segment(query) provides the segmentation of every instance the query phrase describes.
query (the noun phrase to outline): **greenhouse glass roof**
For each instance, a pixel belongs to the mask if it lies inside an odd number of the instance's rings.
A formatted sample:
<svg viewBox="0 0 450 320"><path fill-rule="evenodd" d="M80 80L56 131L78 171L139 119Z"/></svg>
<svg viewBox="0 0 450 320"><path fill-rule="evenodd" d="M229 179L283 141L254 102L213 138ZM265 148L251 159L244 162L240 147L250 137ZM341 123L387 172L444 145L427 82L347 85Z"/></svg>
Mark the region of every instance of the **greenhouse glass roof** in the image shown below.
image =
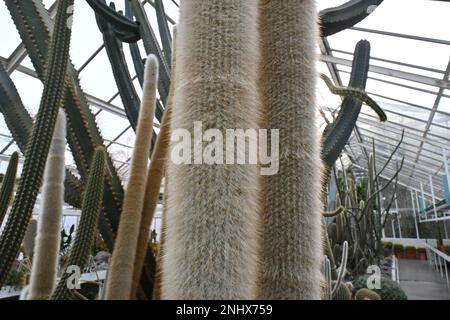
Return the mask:
<svg viewBox="0 0 450 320"><path fill-rule="evenodd" d="M402 156L406 159L398 179L400 185L419 191L422 185L426 195L430 195L430 176L433 181L436 198L443 198L442 177L444 173L443 148L450 150L450 40L448 36L450 4L442 1L408 0L385 0L370 16L352 28L324 39L317 49L319 57L318 70L333 79L336 84L347 86L355 44L364 38L371 42L371 58L369 75L366 90L373 99L379 103L388 116L388 122L380 123L372 110L364 105L354 131L345 149L345 159L352 162L356 168L364 170L367 166L367 155L372 151L372 141L376 146L377 166L381 167L395 148L404 131L403 141L383 177L391 178ZM76 1L71 53L71 58L80 75L81 85L87 96L92 111L120 174L126 179L134 137L134 133L126 116L103 44L102 36L97 26L94 13L85 1ZM16 86L25 105L32 115L36 114L43 88L26 53L4 2L0 0L0 34L3 42L0 48L0 61L4 64ZM318 87L318 106L323 112L319 122L322 128L339 110L341 98L331 94L323 82ZM1 116L0 118L0 173L5 171L9 155L18 149ZM163 0L169 24L173 25L178 19L178 0ZM145 6L152 28L159 30L152 0L146 0ZM346 0L317 0L319 10L342 4ZM125 43L124 51L128 64L132 67L131 56ZM115 0L117 10L124 10L124 0ZM141 90L136 76L132 74L136 90L141 95ZM46 9L52 10L53 0L45 0ZM68 151L68 164L75 167ZM154 131L158 131L157 120Z"/></svg>

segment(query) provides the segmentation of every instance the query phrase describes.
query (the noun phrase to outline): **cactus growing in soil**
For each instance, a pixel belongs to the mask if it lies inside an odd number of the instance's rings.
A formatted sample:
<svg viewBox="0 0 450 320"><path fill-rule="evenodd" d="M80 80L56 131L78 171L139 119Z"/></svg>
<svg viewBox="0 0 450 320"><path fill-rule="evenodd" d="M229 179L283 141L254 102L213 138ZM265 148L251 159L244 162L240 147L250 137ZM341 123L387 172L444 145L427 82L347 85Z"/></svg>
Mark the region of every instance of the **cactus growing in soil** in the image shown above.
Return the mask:
<svg viewBox="0 0 450 320"><path fill-rule="evenodd" d="M66 266L77 266L82 271L87 261L92 249L97 232L97 225L99 216L102 206L102 200L104 188L105 174L106 150L102 145L96 148L92 161L89 176L84 196L81 216L74 240L69 253L69 258ZM73 294L66 284L71 274L66 272L66 267L51 298L52 300L65 300L74 298Z"/></svg>
<svg viewBox="0 0 450 320"><path fill-rule="evenodd" d="M133 277L133 270L136 256L142 212L144 202L147 177L146 173L150 151L150 145L153 129L153 120L155 111L156 99L156 91L158 79L158 64L157 59L153 56L149 56L147 60L144 82L144 94L140 111L135 143L131 163L130 176L125 194L120 223L109 272L105 298L109 300L126 300L131 298Z"/></svg>
<svg viewBox="0 0 450 320"><path fill-rule="evenodd" d="M66 119L64 111L60 109L55 127L54 133L46 164L44 175L44 180L42 190L42 201L35 244L29 291L27 295L27 299L32 300L44 300L49 299L56 285L56 277L61 238L60 228L61 224L63 205L65 170L65 153Z"/></svg>
<svg viewBox="0 0 450 320"><path fill-rule="evenodd" d="M5 175L3 178L1 187L0 192L0 227L2 223L5 216L11 200L13 193L15 183L18 164L19 160L19 156L18 152L14 152L11 156L8 165Z"/></svg>
<svg viewBox="0 0 450 320"><path fill-rule="evenodd" d="M59 0L55 23L55 31L50 44L47 62L47 69L44 84L44 89L40 106L32 133L30 137L25 155L25 159L18 188L6 226L0 238L0 286L2 285L17 255L28 224L31 217L36 198L40 188L46 160L50 145L59 108L62 104L65 91L65 79L69 53L71 30L67 22L70 17L68 13L69 6L73 5L73 0Z"/></svg>

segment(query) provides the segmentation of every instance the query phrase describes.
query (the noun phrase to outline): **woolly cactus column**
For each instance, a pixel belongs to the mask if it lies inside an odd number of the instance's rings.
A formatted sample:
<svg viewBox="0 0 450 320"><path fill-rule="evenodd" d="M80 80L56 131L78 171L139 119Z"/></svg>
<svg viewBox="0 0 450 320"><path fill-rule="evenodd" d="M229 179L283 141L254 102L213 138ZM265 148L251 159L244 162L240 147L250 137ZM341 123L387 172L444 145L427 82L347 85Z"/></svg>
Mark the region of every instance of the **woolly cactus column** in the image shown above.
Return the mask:
<svg viewBox="0 0 450 320"><path fill-rule="evenodd" d="M261 292L260 299L321 299L321 266L322 256L321 217L321 180L320 137L316 122L315 90L316 86L316 57L315 48L318 35L316 18L317 14L314 0L261 0L261 4L260 31L262 35L262 57L260 86L262 93L263 108L267 114L268 129L280 129L280 154L279 173L268 177L266 184L266 194L264 216Z"/></svg>
<svg viewBox="0 0 450 320"><path fill-rule="evenodd" d="M144 89L142 102L140 110L135 143L131 164L130 174L124 200L120 223L109 272L105 298L108 300L123 300L131 298L132 288L133 272L137 247L146 185L147 175L146 176L152 134L153 130L153 120L155 111L156 95L156 89L158 77L158 63L156 57L152 55L147 58L144 82Z"/></svg>
<svg viewBox="0 0 450 320"><path fill-rule="evenodd" d="M165 240L161 271L161 299L249 299L256 298L258 236L258 196L260 191L258 187L259 171L257 165L227 164L175 164L170 157L168 161L166 195ZM193 137L194 121L202 121L203 130L218 129L225 138L225 129L259 129L259 98L257 90L257 73L259 57L257 24L258 14L258 0L194 0L181 2L176 48L177 68L176 85L170 130L184 129ZM195 154L200 146L194 142L188 152ZM171 141L169 156L173 154L175 143Z"/></svg>
<svg viewBox="0 0 450 320"><path fill-rule="evenodd" d="M44 300L49 299L56 285L56 277L60 244L60 235L61 221L64 197L65 161L65 157L66 117L64 111L60 108L56 124L52 142L46 164L44 175L44 181L42 189L42 200L35 245L33 262L30 280L30 286L27 299L32 300Z"/></svg>
<svg viewBox="0 0 450 320"><path fill-rule="evenodd" d="M136 256L134 269L132 293L131 297L135 297L145 258L147 251L151 224L157 204L159 198L161 185L165 170L167 161L170 136L170 122L173 104L173 98L176 85L175 80L176 57L174 47L171 52L173 52L171 66L171 84L167 100L167 106L163 115L161 122L160 130L151 156L151 160L147 174L147 181L143 205L138 242L136 252ZM173 43L175 45L177 29L174 25L173 32ZM152 270L155 274L157 270Z"/></svg>

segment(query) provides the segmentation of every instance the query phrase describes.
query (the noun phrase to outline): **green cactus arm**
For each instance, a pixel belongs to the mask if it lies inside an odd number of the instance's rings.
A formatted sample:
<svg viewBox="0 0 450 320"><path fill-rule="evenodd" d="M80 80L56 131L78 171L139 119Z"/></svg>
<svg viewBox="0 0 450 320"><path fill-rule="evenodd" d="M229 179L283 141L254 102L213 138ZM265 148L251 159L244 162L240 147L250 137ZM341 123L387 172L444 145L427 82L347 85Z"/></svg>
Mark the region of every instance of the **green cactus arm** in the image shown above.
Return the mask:
<svg viewBox="0 0 450 320"><path fill-rule="evenodd" d="M69 62L66 79L67 89L64 102L68 123L68 141L81 176L86 180L89 163L96 145L103 145L103 140L97 127L79 83L78 75L72 64ZM53 29L53 23L41 1L37 0L20 1L16 0L4 0L14 21L31 60L40 78L43 79L45 70L45 58L47 54L49 39ZM113 247L114 237L118 224L123 194L123 188L110 158L107 156L108 173L105 182L104 214L101 215L99 227L103 238L111 251Z"/></svg>
<svg viewBox="0 0 450 320"><path fill-rule="evenodd" d="M55 31L50 44L47 61L48 68L45 75L44 88L39 109L33 129L28 142L24 163L18 188L6 226L0 238L0 286L2 286L14 261L19 253L20 246L31 218L36 198L40 188L46 160L50 145L56 121L58 110L63 103L65 88L65 76L68 64L71 30L67 23L69 17L68 8L73 5L74 0L59 0L55 22Z"/></svg>
<svg viewBox="0 0 450 320"><path fill-rule="evenodd" d="M158 25L159 32L166 61L170 63L172 60L172 39L167 21L166 15L164 7L162 0L155 0L155 8Z"/></svg>
<svg viewBox="0 0 450 320"><path fill-rule="evenodd" d="M126 64L121 42L116 37L113 29L109 22L107 21L98 14L96 14L97 24L103 36L105 47L112 69L113 73L124 107L128 119L134 130L136 128L139 111L139 106L140 100L135 88ZM100 1L93 1L97 3Z"/></svg>
<svg viewBox="0 0 450 320"><path fill-rule="evenodd" d="M375 7L381 4L383 0L351 0L337 7L322 10L319 14L321 22L321 36L326 37L344 30L353 26L369 16Z"/></svg>
<svg viewBox="0 0 450 320"><path fill-rule="evenodd" d="M102 205L105 173L106 151L103 146L96 147L96 149L93 157L86 189L84 196L81 216L79 224L77 228L74 241L69 253L69 258L66 266L78 266L82 271L88 260L97 232L97 225ZM73 299L73 294L67 285L67 281L70 275L65 269L51 298L53 300L64 300Z"/></svg>
<svg viewBox="0 0 450 320"><path fill-rule="evenodd" d="M353 98L358 100L364 103L373 109L377 114L381 122L385 122L387 120L387 116L378 104L364 91L357 88L345 87L339 86L335 86L332 82L325 74L321 73L320 75L321 79L325 82L329 89L333 94L348 98Z"/></svg>
<svg viewBox="0 0 450 320"><path fill-rule="evenodd" d="M140 39L139 28L138 24L117 12L114 8L107 6L105 1L99 0L85 0L91 7L95 12L112 25L117 35L125 35L121 40L127 39L131 42L135 42Z"/></svg>
<svg viewBox="0 0 450 320"><path fill-rule="evenodd" d="M2 222L5 216L11 200L13 193L15 182L18 164L19 160L19 156L18 152L15 152L11 155L6 172L1 185L0 192L0 227L2 224Z"/></svg>
<svg viewBox="0 0 450 320"><path fill-rule="evenodd" d="M323 136L322 159L327 166L331 167L337 159L348 140L353 130L360 112L362 104L361 101L351 98L346 98L343 102L336 120L334 121L332 125L327 131L325 136ZM366 84L369 65L370 53L370 43L365 40L360 40L356 46L349 86L355 88L364 89Z"/></svg>
<svg viewBox="0 0 450 320"><path fill-rule="evenodd" d="M153 30L149 22L142 3L138 0L129 0L132 11L136 19L139 23L139 28L140 32L147 55L151 54L155 54L157 56L159 65L159 80L158 91L162 101L165 106L170 86L170 81L171 77L170 72L170 67L168 62L164 56L155 35Z"/></svg>
<svg viewBox="0 0 450 320"><path fill-rule="evenodd" d="M25 153L26 146L31 129L33 124L33 120L24 106L15 86L4 68L2 64L0 64L0 112L2 112L6 124L12 136L22 153ZM66 168L65 193L65 201L74 207L81 208L81 199L80 194L83 188L82 183Z"/></svg>

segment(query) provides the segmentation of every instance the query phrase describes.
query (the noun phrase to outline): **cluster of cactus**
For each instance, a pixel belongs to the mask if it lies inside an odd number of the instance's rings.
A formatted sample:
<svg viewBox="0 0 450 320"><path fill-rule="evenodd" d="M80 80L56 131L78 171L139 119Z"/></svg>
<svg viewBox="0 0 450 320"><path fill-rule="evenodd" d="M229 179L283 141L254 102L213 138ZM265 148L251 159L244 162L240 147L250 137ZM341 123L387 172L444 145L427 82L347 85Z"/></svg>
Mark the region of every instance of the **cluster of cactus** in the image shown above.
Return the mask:
<svg viewBox="0 0 450 320"><path fill-rule="evenodd" d="M398 283L388 278L381 276L380 283L380 289L374 288L370 290L374 291L382 300L407 300L407 297L405 293L398 284ZM370 275L366 275L356 278L353 282L353 286L355 291L357 292L361 289L366 288L367 290L367 281ZM375 300L374 298L370 300Z"/></svg>
<svg viewBox="0 0 450 320"><path fill-rule="evenodd" d="M287 119L292 120L282 141L281 175L268 181L272 188L261 207L267 213L263 224L259 226L257 165L223 168L200 166L194 171L189 168L164 167L165 178L178 183L165 184L171 196L165 196L167 218L163 235L161 285L163 298L256 298L260 226L267 237L262 243L263 284L260 294L263 298L299 298L316 299L320 297L320 206L320 153L317 132L313 124L315 81L304 87L304 77L315 80L315 8L312 0L299 6L299 1L266 1L261 7L258 1L233 0L228 4L218 0L209 0L206 18L194 10L198 2L182 3L181 21L182 31L180 74L188 78L196 67L206 83L193 81L174 90L171 86L171 71L175 59L162 1L156 0L155 5L162 45L161 49L140 0L127 0L125 17L101 1L87 1L96 11L98 21L128 118L137 135L131 175L123 203L124 191L79 84L78 75L69 59L69 54L73 0L58 0L56 16L53 21L40 0L31 0L29 4L15 0L5 0L38 76L45 83L42 99L34 124L4 69L0 67L0 108L16 142L24 152L25 160L17 192L4 230L0 237L0 286L4 282L20 249L44 175L59 108L64 108L67 115L67 139L81 179L63 170L64 160L59 159L56 210L52 219L51 240L37 236L36 252L39 256L52 240L52 259L54 263L60 239L55 227L60 215L63 180L65 200L83 211L65 268L76 266L83 270L98 230L111 251L115 248L105 298L128 299L135 297L139 278L146 298L152 296L154 265L148 273L145 266L152 263L146 259L141 277L142 256L153 256L152 250L141 243L148 242L148 227L140 228L140 222L148 223L153 213L143 213L147 209L154 210L154 199L144 199L145 190L158 190L163 174L149 187L152 170L146 175L151 140L156 141L152 129L153 114L164 123L162 105L156 99L156 88L164 106L175 94L178 107L169 122L179 127L191 125L192 116L200 115L208 122L220 122L223 127L258 127L261 115L258 85L262 90L263 100L269 114L268 127L279 128ZM347 8L341 6L321 13L322 37L347 28L366 17L360 9L382 2L359 0ZM55 268L44 278L39 279L41 263L24 298L74 299L81 296L66 284L70 274L64 270L54 292ZM345 238L342 244L340 271L329 268L329 297L344 297L343 280L347 271L348 244ZM120 42L129 42L135 68L144 90L143 104L150 104L150 109L144 111L134 90ZM152 85L146 85L143 64L136 42L142 38L146 53L157 55L147 61L159 75ZM179 188L197 186L201 179L203 199L184 209L186 193ZM295 238L300 247L291 248L278 259L272 244L281 234L285 235L281 242ZM330 131L341 137L340 131L348 131L355 119L343 120L346 116L341 116L327 133L326 145L332 144ZM13 190L6 177L0 193L0 213L4 216ZM214 25L221 41L204 25L210 15L222 15L228 19L226 26ZM281 67L274 56L283 56L282 62L292 73L273 78L272 71ZM222 91L220 109L210 112L210 94ZM291 21L293 30L305 29L298 36L310 35L296 44L284 21ZM228 66L240 66L240 70L223 70L223 62L213 66L207 60L214 54ZM343 94L374 104L357 90L338 90ZM205 46L205 60L193 66L199 44ZM262 35L263 49L260 57L271 63L258 66L259 31ZM206 223L219 223L226 229L219 233L204 227ZM17 155L12 155L10 176L15 176ZM297 150L302 148L311 153L306 163ZM233 222L223 215L223 210L232 208ZM223 255L231 249L234 261L225 261ZM220 82L222 70L234 81ZM244 108L230 109L231 98ZM207 242L216 254L200 249ZM326 151L336 154L341 146L334 145ZM344 216L348 210L339 208L333 215ZM219 75L216 81L208 81L211 71ZM289 106L280 109L279 98L285 99ZM272 198L281 199L283 208L277 208ZM47 281L42 292L38 291L40 280ZM213 185L222 190L230 189L228 195L214 190ZM194 103L193 113L182 105ZM46 231L45 220L37 233ZM337 277L332 285L330 276L335 273ZM295 108L302 106L303 117ZM239 15L234 7L245 9ZM306 65L297 55L309 60ZM262 10L262 21L256 18ZM190 231L178 234L180 228ZM141 260L133 268L136 257ZM258 68L267 70L259 75ZM306 183L301 189L298 182Z"/></svg>
<svg viewBox="0 0 450 320"><path fill-rule="evenodd" d="M338 255L342 251L341 247L344 242L348 242L349 246L348 271L354 276L365 273L368 266L374 264L379 264L384 255L384 248L382 242L382 231L386 223L390 208L394 198L392 197L387 205L382 206L381 192L392 184L397 185L397 178L403 164L402 159L397 171L390 180L382 182L380 176L391 160L397 148L393 152L385 164L381 169L377 169L375 163L376 151L374 146L372 152L369 156L368 176L360 182L365 188L365 192L357 192L358 186L351 172L344 169L334 176L339 183L336 199L337 210L333 213L324 213L324 217L327 227L329 247L327 251L328 255ZM398 142L398 147L402 142L403 138Z"/></svg>

